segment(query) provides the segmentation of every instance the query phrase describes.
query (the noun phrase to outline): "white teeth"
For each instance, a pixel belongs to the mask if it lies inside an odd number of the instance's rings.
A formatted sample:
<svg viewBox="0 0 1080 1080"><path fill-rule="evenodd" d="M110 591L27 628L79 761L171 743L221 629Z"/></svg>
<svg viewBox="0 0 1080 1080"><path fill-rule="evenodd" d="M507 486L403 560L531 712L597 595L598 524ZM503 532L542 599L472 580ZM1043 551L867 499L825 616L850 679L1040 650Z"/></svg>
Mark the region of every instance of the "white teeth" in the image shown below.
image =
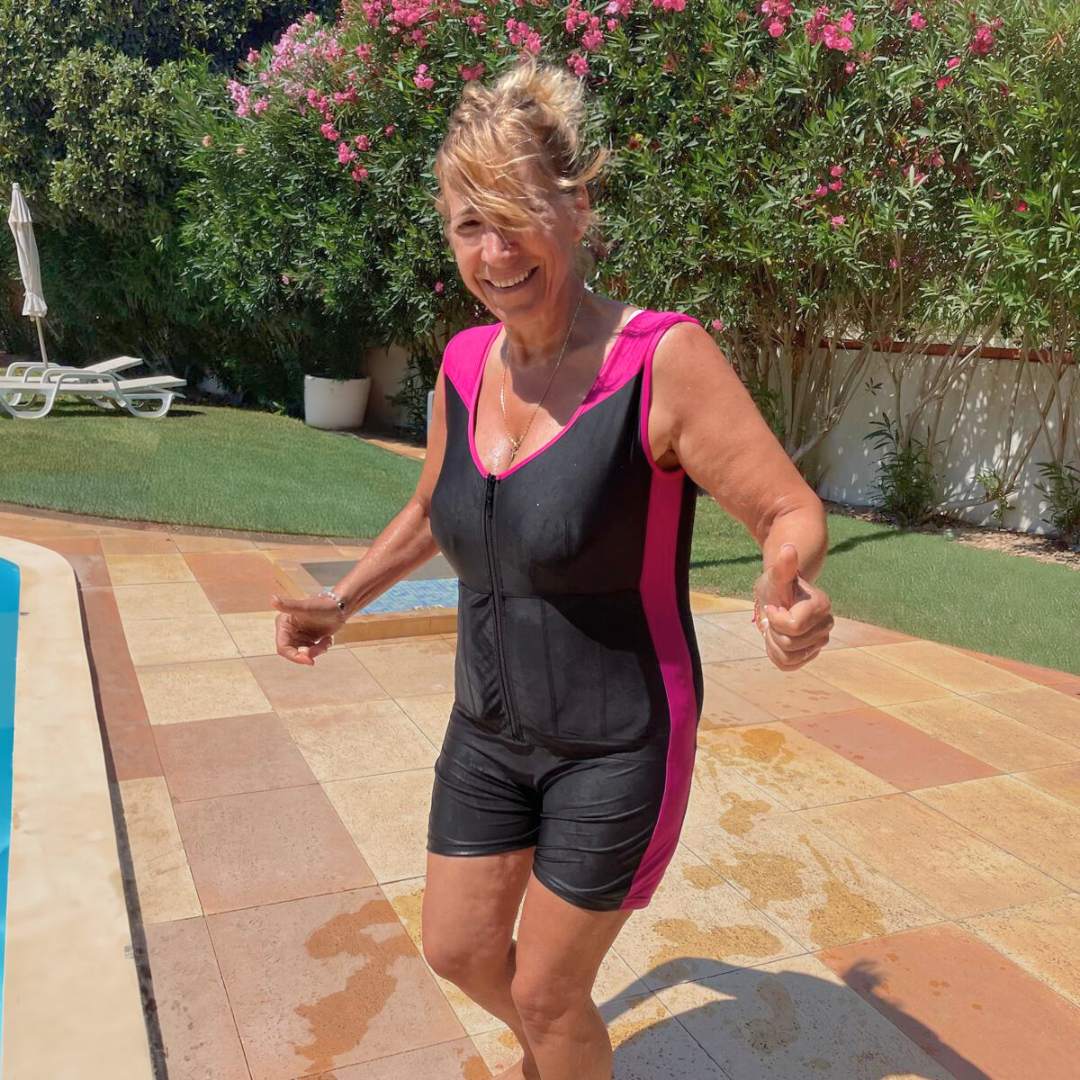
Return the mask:
<svg viewBox="0 0 1080 1080"><path fill-rule="evenodd" d="M492 285L498 288L507 288L517 284L525 280L532 271L529 270L514 278L502 282L498 282L493 279L489 279Z"/></svg>

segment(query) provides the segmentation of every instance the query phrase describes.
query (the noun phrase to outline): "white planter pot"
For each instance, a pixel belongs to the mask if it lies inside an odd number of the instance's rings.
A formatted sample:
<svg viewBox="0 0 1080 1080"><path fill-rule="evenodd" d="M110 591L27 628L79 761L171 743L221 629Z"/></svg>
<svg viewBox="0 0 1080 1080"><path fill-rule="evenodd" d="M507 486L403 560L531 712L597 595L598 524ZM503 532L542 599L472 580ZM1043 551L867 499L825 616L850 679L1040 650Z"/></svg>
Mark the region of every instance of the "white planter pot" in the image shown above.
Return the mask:
<svg viewBox="0 0 1080 1080"><path fill-rule="evenodd" d="M435 390L430 390L427 395L426 414L426 426L425 431L430 432L432 414L434 402Z"/></svg>
<svg viewBox="0 0 1080 1080"><path fill-rule="evenodd" d="M359 428L363 423L371 386L371 376L341 381L306 374L304 381L305 422L310 426L321 429L334 430Z"/></svg>

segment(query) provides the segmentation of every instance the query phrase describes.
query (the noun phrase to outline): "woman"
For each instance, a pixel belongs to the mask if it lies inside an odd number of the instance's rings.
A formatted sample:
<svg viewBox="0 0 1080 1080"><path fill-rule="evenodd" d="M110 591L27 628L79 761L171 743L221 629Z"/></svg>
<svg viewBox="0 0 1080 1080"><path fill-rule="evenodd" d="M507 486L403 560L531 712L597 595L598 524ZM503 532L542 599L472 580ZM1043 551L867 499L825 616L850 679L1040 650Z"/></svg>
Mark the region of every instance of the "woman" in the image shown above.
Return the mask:
<svg viewBox="0 0 1080 1080"><path fill-rule="evenodd" d="M697 484L746 525L763 550L764 570L754 589L768 658L787 672L806 664L827 643L832 622L828 599L810 584L823 563L827 542L824 508L779 445L725 358L698 322L673 313L638 310L588 291L583 281L582 243L594 229L586 186L603 162L585 161L580 143L581 89L569 73L525 62L489 88L469 84L436 160L440 208L462 280L498 322L464 331L449 341L439 373L426 459L416 493L329 597L276 602L278 653L296 663L313 664L344 619L442 549L460 580L455 702L435 772L422 938L430 966L511 1027L525 1055L505 1076L533 1080L609 1080L613 1063L610 1041L590 993L599 965L632 910L647 905L675 849L687 801L702 699L701 671L688 604L688 564ZM511 934L524 895L519 936Z"/></svg>

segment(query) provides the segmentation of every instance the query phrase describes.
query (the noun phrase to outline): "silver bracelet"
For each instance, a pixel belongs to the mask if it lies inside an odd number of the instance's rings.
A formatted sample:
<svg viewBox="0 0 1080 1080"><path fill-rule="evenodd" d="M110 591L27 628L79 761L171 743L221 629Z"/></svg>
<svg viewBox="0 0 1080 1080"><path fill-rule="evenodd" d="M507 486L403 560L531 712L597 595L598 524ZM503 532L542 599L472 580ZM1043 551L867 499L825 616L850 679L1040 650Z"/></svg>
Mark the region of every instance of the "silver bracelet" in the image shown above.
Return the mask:
<svg viewBox="0 0 1080 1080"><path fill-rule="evenodd" d="M322 596L328 596L335 600L340 612L343 616L346 615L346 602L331 588L324 588L319 595Z"/></svg>

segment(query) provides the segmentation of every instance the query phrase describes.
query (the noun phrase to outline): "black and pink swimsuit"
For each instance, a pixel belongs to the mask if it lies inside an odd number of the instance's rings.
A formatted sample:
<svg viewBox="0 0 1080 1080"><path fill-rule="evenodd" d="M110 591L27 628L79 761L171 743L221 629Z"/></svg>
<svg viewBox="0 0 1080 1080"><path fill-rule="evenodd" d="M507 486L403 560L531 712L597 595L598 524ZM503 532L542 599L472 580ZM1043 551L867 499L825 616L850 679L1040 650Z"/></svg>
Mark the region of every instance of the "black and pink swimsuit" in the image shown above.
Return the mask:
<svg viewBox="0 0 1080 1080"><path fill-rule="evenodd" d="M479 855L535 846L534 873L541 882L572 903L596 911L647 906L674 852L687 806L703 695L701 669L689 604L688 575L697 487L682 469L662 471L652 459L647 432L652 356L663 333L686 315L644 310L632 318L612 347L593 386L566 426L545 445L496 476L488 473L475 450L474 427L482 372L500 324L463 330L448 343L444 356L446 450L431 506L432 535L460 578L454 708L436 773L429 827L428 850L442 855Z"/></svg>

